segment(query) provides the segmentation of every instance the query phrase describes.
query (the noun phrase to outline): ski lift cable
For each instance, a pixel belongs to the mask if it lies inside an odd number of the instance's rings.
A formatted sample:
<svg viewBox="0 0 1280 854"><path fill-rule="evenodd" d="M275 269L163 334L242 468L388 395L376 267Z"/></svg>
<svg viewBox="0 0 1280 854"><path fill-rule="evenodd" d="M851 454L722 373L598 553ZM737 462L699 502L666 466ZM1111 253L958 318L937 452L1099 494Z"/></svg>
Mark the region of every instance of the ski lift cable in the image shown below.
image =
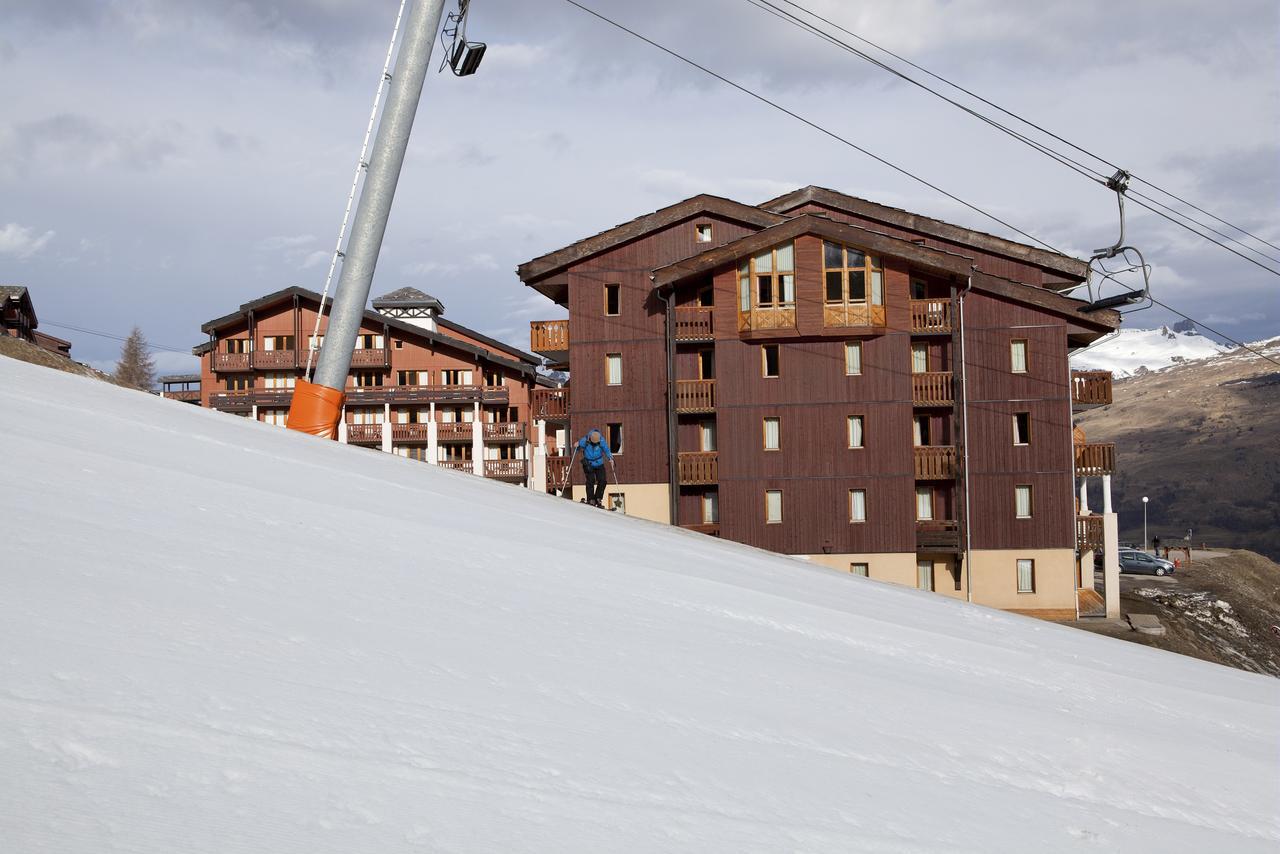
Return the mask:
<svg viewBox="0 0 1280 854"><path fill-rule="evenodd" d="M317 341L335 271L338 263L344 256L342 249L354 201L361 177L368 166L366 158L376 118L386 86L391 80L390 67L407 0L401 0L390 39L382 71L375 94L358 161L353 177L344 212L322 293L313 333L307 347L307 358L303 378L310 381L314 361L318 348L313 346Z"/></svg>
<svg viewBox="0 0 1280 854"><path fill-rule="evenodd" d="M780 0L790 6L909 66L1055 140L1113 169L1121 169L1118 165L1095 153L1074 143L1038 124L993 102L962 86L856 33L792 0ZM1280 246L1265 239L1213 213L1178 195L1162 188L1151 181L1131 173L1133 178L1160 193L1207 216L1232 229L1274 249L1280 250ZM1132 194L1146 199L1154 204L1163 204L1132 189Z"/></svg>
<svg viewBox="0 0 1280 854"><path fill-rule="evenodd" d="M866 53L767 0L745 0L751 5L828 42L929 93L1023 143L1090 180L1107 186L1107 176L1093 168L1054 149L946 95ZM965 89L960 87L816 14L805 10L810 15L940 80L957 89L1099 161L1111 165L1108 161ZM1134 190L1128 191L1223 238L1269 261L1280 263L1280 259L1263 252L1188 215ZM1130 179L1133 174L1114 166L1117 172L1124 171ZM1230 227L1247 234L1243 229L1226 222ZM1219 217L1197 208L1209 216L1224 222ZM805 9L797 4L783 0L797 9ZM1255 240L1268 245L1272 245L1250 234Z"/></svg>

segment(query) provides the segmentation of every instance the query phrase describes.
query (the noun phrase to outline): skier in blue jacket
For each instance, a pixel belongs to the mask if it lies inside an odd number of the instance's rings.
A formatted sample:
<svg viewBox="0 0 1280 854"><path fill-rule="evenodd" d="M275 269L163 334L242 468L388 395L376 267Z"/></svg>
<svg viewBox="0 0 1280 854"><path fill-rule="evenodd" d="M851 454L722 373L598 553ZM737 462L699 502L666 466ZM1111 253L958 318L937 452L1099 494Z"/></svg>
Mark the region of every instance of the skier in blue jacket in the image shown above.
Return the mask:
<svg viewBox="0 0 1280 854"><path fill-rule="evenodd" d="M578 441L576 452L582 453L582 465L586 482L586 503L603 508L603 499L608 478L605 469L606 458L612 467L613 461L612 453L598 429L593 428L589 433Z"/></svg>

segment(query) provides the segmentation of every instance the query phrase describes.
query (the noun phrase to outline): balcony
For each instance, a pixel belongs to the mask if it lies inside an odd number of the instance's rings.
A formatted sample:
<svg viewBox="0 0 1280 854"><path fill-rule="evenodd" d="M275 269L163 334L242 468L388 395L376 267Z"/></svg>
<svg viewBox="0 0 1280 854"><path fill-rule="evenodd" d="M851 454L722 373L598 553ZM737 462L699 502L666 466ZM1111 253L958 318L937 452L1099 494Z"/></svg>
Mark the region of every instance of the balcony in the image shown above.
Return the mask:
<svg viewBox="0 0 1280 854"><path fill-rule="evenodd" d="M267 389L214 392L210 394L210 407L221 411L234 412L243 412L251 410L253 406L279 408L290 407L294 389L288 388L280 389Z"/></svg>
<svg viewBox="0 0 1280 854"><path fill-rule="evenodd" d="M713 523L704 523L680 525L684 529L711 536L720 537L720 525L717 521Z"/></svg>
<svg viewBox="0 0 1280 854"><path fill-rule="evenodd" d="M680 485L704 485L715 484L718 480L718 453L714 451L708 452L682 452L678 454L678 476Z"/></svg>
<svg viewBox="0 0 1280 854"><path fill-rule="evenodd" d="M776 307L754 307L748 312L739 311L738 324L740 332L779 330L796 330L796 310L793 305Z"/></svg>
<svg viewBox="0 0 1280 854"><path fill-rule="evenodd" d="M1077 548L1080 553L1091 551L1099 551L1103 549L1104 540L1102 515L1090 515L1088 516L1077 516L1076 525L1076 534Z"/></svg>
<svg viewBox="0 0 1280 854"><path fill-rule="evenodd" d="M1083 443L1074 445L1075 457L1075 472L1077 477L1100 476L1113 474L1115 469L1115 445L1111 443Z"/></svg>
<svg viewBox="0 0 1280 854"><path fill-rule="evenodd" d="M493 442L523 442L526 438L526 425L522 422L500 422L498 423L483 423L482 428L483 440Z"/></svg>
<svg viewBox="0 0 1280 854"><path fill-rule="evenodd" d="M442 422L437 424L437 441L442 442L456 442L460 441L471 442L474 436L473 422Z"/></svg>
<svg viewBox="0 0 1280 854"><path fill-rule="evenodd" d="M532 412L535 420L561 421L568 419L570 411L570 390L567 386L560 388L534 388L532 396Z"/></svg>
<svg viewBox="0 0 1280 854"><path fill-rule="evenodd" d="M211 367L214 372L246 372L252 370L250 353L232 353L216 352L212 354Z"/></svg>
<svg viewBox="0 0 1280 854"><path fill-rule="evenodd" d="M282 370L294 370L296 363L294 350L263 350L252 353L252 364L255 369ZM302 365L305 366L305 355L304 353Z"/></svg>
<svg viewBox="0 0 1280 854"><path fill-rule="evenodd" d="M863 303L824 304L823 317L824 327L857 327L884 326L886 322L885 306L881 305L870 305Z"/></svg>
<svg viewBox="0 0 1280 854"><path fill-rule="evenodd" d="M475 470L471 460L440 460L436 463L440 468L471 473Z"/></svg>
<svg viewBox="0 0 1280 854"><path fill-rule="evenodd" d="M960 552L960 534L958 522L951 520L934 520L930 521L916 521L916 551L921 552Z"/></svg>
<svg viewBox="0 0 1280 854"><path fill-rule="evenodd" d="M681 342L709 341L713 340L713 308L707 307L680 307L675 309L674 315L675 327L674 333L676 341Z"/></svg>
<svg viewBox="0 0 1280 854"><path fill-rule="evenodd" d="M677 380L675 386L675 408L678 413L706 413L713 412L715 408L715 401L714 397L715 385L715 380Z"/></svg>
<svg viewBox="0 0 1280 854"><path fill-rule="evenodd" d="M1112 404L1112 375L1110 371L1088 370L1071 371L1071 395L1073 410L1083 410Z"/></svg>
<svg viewBox="0 0 1280 854"><path fill-rule="evenodd" d="M385 368L389 366L389 356L387 350L380 348L359 348L352 351L351 368Z"/></svg>
<svg viewBox="0 0 1280 854"><path fill-rule="evenodd" d="M383 424L359 424L347 423L347 442L351 444L381 444Z"/></svg>
<svg viewBox="0 0 1280 854"><path fill-rule="evenodd" d="M567 364L569 357L569 320L531 321L531 350L544 356L553 364Z"/></svg>
<svg viewBox="0 0 1280 854"><path fill-rule="evenodd" d="M546 477L548 490L553 491L561 489L566 480L569 458L564 456L557 455L546 457Z"/></svg>
<svg viewBox="0 0 1280 854"><path fill-rule="evenodd" d="M503 480L513 480L524 481L526 477L526 460L484 460L484 477Z"/></svg>
<svg viewBox="0 0 1280 854"><path fill-rule="evenodd" d="M956 448L952 446L918 446L914 449L914 467L916 480L950 480L955 479L957 472L956 457Z"/></svg>
<svg viewBox="0 0 1280 854"><path fill-rule="evenodd" d="M915 373L911 375L913 404L920 407L949 406L953 404L952 371L932 372Z"/></svg>
<svg viewBox="0 0 1280 854"><path fill-rule="evenodd" d="M950 301L946 299L912 299L910 303L911 333L918 335L927 334L950 333L952 329L950 305Z"/></svg>
<svg viewBox="0 0 1280 854"><path fill-rule="evenodd" d="M393 442L429 442L429 423L392 423L392 436Z"/></svg>
<svg viewBox="0 0 1280 854"><path fill-rule="evenodd" d="M449 385L414 385L410 386L396 386L348 387L346 391L348 403L353 405L398 404L411 404L426 405L430 403L479 403L494 405L507 405L509 401L509 390L503 386Z"/></svg>
<svg viewBox="0 0 1280 854"><path fill-rule="evenodd" d="M164 398L191 403L199 403L201 394L200 389L187 389L183 390L168 390L161 392Z"/></svg>

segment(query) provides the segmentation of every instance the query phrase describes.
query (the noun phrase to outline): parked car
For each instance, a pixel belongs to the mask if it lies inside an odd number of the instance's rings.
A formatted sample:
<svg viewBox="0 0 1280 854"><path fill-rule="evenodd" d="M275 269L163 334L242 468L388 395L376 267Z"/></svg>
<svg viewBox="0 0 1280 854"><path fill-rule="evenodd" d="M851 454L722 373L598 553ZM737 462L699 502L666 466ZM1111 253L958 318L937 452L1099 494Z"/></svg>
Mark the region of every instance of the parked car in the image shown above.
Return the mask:
<svg viewBox="0 0 1280 854"><path fill-rule="evenodd" d="M1120 572L1124 573L1139 574L1153 574L1159 576L1172 575L1175 571L1174 564L1170 561L1154 556L1142 551L1132 550L1120 550L1119 555Z"/></svg>

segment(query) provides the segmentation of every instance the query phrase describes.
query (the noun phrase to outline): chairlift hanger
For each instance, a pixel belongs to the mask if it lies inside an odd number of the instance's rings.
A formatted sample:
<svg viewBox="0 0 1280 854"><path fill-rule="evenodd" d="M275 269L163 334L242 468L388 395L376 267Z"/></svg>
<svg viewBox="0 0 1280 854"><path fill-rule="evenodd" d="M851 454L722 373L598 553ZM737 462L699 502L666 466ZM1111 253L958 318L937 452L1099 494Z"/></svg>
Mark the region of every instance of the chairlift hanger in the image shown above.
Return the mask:
<svg viewBox="0 0 1280 854"><path fill-rule="evenodd" d="M441 41L445 57L439 69L442 72L447 65L455 76L468 76L476 72L487 48L484 42L469 42L466 37L466 17L469 10L470 0L458 0L458 10L448 14L447 20L441 32Z"/></svg>
<svg viewBox="0 0 1280 854"><path fill-rule="evenodd" d="M1131 309L1129 313L1150 307L1150 266L1138 248L1125 244L1125 196L1131 176L1127 170L1119 169L1104 183L1106 187L1116 193L1119 212L1119 235L1114 245L1096 250L1090 258L1088 287L1090 300L1088 311L1107 309L1116 309L1145 302L1140 308ZM1143 279L1142 289L1130 289L1105 297L1101 295L1102 284L1108 280L1121 284L1116 276L1133 272L1141 272ZM1120 258L1126 266L1116 269L1108 269L1104 262L1114 258ZM1095 296L1093 278L1095 272L1101 274L1097 292ZM1131 256L1136 256L1136 262Z"/></svg>

